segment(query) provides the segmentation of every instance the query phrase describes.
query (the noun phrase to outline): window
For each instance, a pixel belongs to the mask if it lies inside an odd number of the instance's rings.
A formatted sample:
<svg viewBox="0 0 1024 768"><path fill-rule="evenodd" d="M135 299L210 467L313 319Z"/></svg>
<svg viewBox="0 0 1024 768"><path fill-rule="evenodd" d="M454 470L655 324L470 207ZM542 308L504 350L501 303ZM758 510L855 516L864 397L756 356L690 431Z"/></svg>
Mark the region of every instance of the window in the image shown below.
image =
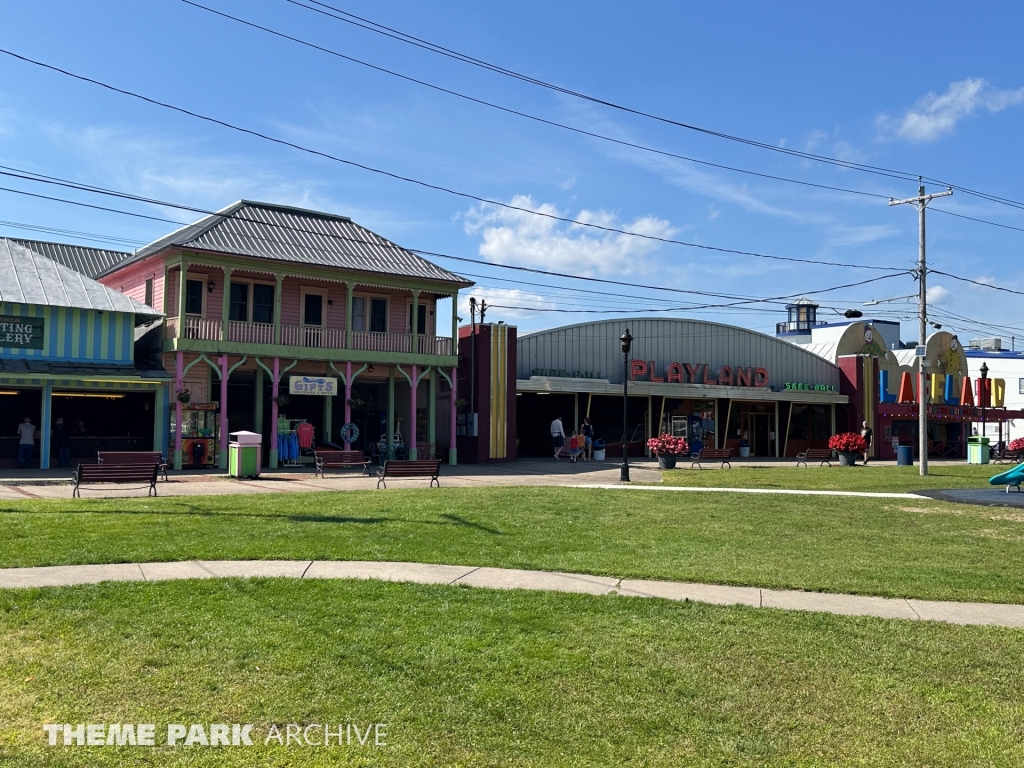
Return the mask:
<svg viewBox="0 0 1024 768"><path fill-rule="evenodd" d="M387 332L387 300L380 298L372 298L370 301L370 326L369 330L373 332Z"/></svg>
<svg viewBox="0 0 1024 768"><path fill-rule="evenodd" d="M203 307L204 281L200 280L186 279L185 304L185 310L186 314L197 315L202 315Z"/></svg>
<svg viewBox="0 0 1024 768"><path fill-rule="evenodd" d="M417 304L418 312L418 321L417 330L419 335L425 335L427 314L427 308L425 304ZM409 323L408 332L412 333L412 306L410 303L409 310Z"/></svg>
<svg viewBox="0 0 1024 768"><path fill-rule="evenodd" d="M366 299L362 297L354 297L352 307L352 331L366 331Z"/></svg>
<svg viewBox="0 0 1024 768"><path fill-rule="evenodd" d="M1020 394L1024 395L1024 378L1020 378L1019 381L1019 394Z"/></svg>
<svg viewBox="0 0 1024 768"><path fill-rule="evenodd" d="M249 318L248 308L249 304L249 285L245 283L230 282L230 295L229 318L232 321L248 322Z"/></svg>
<svg viewBox="0 0 1024 768"><path fill-rule="evenodd" d="M150 278L145 281L144 303L152 308L154 299L154 282L152 278Z"/></svg>
<svg viewBox="0 0 1024 768"><path fill-rule="evenodd" d="M305 326L323 326L323 313L324 297L318 293L305 293L303 296L303 321Z"/></svg>
<svg viewBox="0 0 1024 768"><path fill-rule="evenodd" d="M254 284L252 300L253 301L252 316L252 322L270 324L274 322L275 287L271 285L261 284Z"/></svg>

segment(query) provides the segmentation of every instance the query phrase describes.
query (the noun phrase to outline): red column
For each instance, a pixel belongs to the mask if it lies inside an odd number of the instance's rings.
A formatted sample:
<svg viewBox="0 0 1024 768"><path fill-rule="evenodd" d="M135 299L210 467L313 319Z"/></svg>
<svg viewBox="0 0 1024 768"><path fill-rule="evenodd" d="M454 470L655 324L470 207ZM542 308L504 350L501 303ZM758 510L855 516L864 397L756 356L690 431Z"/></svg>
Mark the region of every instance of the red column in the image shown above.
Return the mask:
<svg viewBox="0 0 1024 768"><path fill-rule="evenodd" d="M457 411L456 407L457 393L457 377L458 369L454 366L450 371L451 378L450 411L450 439L449 462L453 466L457 461L456 434L457 436Z"/></svg>
<svg viewBox="0 0 1024 768"><path fill-rule="evenodd" d="M350 404L352 388L352 365L351 361L346 361L345 392L344 421L345 425L351 422L351 408ZM344 450L350 450L352 445L348 442L344 442Z"/></svg>

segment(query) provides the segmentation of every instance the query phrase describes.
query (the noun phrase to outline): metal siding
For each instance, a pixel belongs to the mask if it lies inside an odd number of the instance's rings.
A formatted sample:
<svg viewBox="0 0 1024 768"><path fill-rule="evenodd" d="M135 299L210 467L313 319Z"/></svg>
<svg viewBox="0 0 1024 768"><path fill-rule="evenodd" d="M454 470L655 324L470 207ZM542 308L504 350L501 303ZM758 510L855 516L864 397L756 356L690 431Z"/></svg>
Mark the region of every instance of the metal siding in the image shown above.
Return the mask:
<svg viewBox="0 0 1024 768"><path fill-rule="evenodd" d="M839 386L839 371L837 367L817 356L789 343L749 330L702 321L677 319L636 319L599 322L559 328L519 337L517 378L528 379L535 368L593 371L614 383L622 383L622 360L619 337L627 325L634 336L631 358L657 362L659 376L664 374L664 368L669 362L692 363L707 363L714 375L722 365L766 368L769 372L769 386L779 391L787 381Z"/></svg>

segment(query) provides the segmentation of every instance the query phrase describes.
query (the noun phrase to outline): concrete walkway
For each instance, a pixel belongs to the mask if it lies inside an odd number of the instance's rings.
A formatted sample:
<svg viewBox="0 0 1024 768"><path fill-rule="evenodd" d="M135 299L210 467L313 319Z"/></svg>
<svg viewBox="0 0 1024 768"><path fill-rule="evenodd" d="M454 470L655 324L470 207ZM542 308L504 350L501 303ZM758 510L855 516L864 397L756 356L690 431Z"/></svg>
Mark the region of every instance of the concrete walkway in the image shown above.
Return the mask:
<svg viewBox="0 0 1024 768"><path fill-rule="evenodd" d="M518 589L655 598L706 603L820 612L851 616L865 616L896 619L940 621L954 624L1024 627L1024 605L943 602L691 583L624 579L581 574L480 567L415 563L348 561L302 561L184 561L178 562L56 566L0 569L0 588L25 588L67 586L112 581L156 581L237 577L259 577L363 579L450 585L458 584L495 589Z"/></svg>

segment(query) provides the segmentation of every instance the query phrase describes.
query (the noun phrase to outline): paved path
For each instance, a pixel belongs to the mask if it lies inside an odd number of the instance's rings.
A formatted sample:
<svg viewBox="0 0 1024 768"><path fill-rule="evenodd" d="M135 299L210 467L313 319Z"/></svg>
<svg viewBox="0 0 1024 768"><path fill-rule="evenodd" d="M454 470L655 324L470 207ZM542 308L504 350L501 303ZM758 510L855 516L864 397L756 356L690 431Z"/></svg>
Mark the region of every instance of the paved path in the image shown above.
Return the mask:
<svg viewBox="0 0 1024 768"><path fill-rule="evenodd" d="M867 616L896 619L941 621L954 624L1024 627L1024 605L943 602L691 583L624 579L581 574L480 567L414 563L349 561L182 561L178 562L56 566L0 569L0 589L64 586L112 581L159 581L196 578L257 577L373 579L430 584L458 584L495 589L518 589L659 598L681 601L820 612L852 616Z"/></svg>

